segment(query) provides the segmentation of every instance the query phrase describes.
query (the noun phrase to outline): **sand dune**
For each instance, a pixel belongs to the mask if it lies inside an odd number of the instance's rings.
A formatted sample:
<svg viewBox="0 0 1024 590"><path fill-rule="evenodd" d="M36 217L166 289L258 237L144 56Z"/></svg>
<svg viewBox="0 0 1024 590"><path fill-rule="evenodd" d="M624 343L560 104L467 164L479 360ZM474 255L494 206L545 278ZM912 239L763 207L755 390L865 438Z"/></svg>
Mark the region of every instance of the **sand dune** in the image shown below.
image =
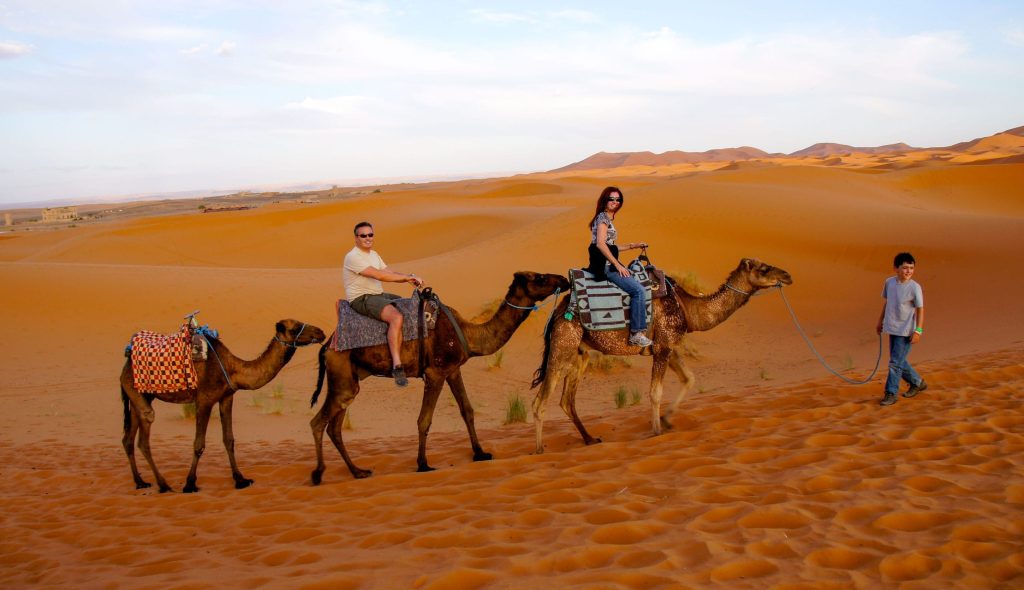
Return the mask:
<svg viewBox="0 0 1024 590"><path fill-rule="evenodd" d="M9 345L2 361L0 432L0 584L5 588L51 587L154 588L519 588L541 583L566 588L1009 588L1024 585L1024 422L1019 253L1024 245L1024 164L961 166L935 159L925 167L916 153L886 156L894 171L875 169L879 155L844 156L837 166L782 157L720 171L722 162L543 174L389 189L312 205L282 203L245 211L121 219L57 230L0 235L0 297ZM578 407L601 444L586 448L553 401L547 409L545 454L533 457L533 424L502 425L509 395L533 399L527 385L538 363L549 306L532 315L497 358L472 359L464 368L482 442L497 460L473 464L458 410L448 397L439 402L428 449L436 473L414 474L419 386L400 391L384 378L365 381L344 436L357 463L376 470L370 479L354 481L332 447L323 486L308 484L314 462L308 401L315 383L315 350L305 349L263 390L237 393L235 432L240 467L257 485L235 491L214 418L199 473L199 495L135 491L120 444L122 417L117 385L125 342L139 328L171 332L195 308L239 357L254 358L268 345L277 319L293 317L333 330L333 301L342 294L339 266L357 220L375 222L379 249L391 266L424 275L445 301L470 318L497 306L515 270L561 272L585 262L586 224L601 186L622 186L627 201L618 225L623 241L648 241L655 264L713 291L742 257L757 257L788 270L796 282L784 292L814 344L831 364L853 378L866 376L877 360L879 292L895 251L913 250L928 304L927 333L911 357L932 386L923 396L879 409L880 379L856 388L829 376L800 339L778 292L757 297L719 328L686 339L697 384L668 434L650 438L647 401L616 409L615 390L645 392L651 362L646 357L596 363L581 383ZM156 404L154 457L178 490L190 465L193 425L176 406ZM679 385L668 379L666 402Z"/></svg>

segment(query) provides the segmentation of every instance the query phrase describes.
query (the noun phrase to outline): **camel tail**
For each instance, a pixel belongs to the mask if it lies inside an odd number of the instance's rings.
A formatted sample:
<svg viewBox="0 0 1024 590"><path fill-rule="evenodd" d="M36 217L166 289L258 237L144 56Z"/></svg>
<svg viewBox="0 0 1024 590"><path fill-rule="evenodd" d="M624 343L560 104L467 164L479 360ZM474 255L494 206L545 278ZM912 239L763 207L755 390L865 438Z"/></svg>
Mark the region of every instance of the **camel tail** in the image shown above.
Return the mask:
<svg viewBox="0 0 1024 590"><path fill-rule="evenodd" d="M123 409L124 431L129 432L131 424L131 412L130 401L124 389L123 384L120 387Z"/></svg>
<svg viewBox="0 0 1024 590"><path fill-rule="evenodd" d="M331 341L329 338L321 347L318 356L318 375L316 388L312 395L311 402L311 408L315 406L322 389L326 370L325 359L325 355L327 347L327 342Z"/></svg>
<svg viewBox="0 0 1024 590"><path fill-rule="evenodd" d="M542 361L541 365L536 371L531 385L531 389L535 388L543 382L546 376L552 329L554 322L548 322L544 331L544 347Z"/></svg>

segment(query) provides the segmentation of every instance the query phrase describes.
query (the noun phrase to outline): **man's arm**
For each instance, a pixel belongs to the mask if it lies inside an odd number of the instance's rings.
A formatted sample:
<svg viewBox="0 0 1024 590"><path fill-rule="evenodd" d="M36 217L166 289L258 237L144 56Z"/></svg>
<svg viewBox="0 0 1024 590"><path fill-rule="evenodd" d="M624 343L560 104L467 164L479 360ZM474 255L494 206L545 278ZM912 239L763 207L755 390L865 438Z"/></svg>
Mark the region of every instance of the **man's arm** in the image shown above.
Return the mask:
<svg viewBox="0 0 1024 590"><path fill-rule="evenodd" d="M369 267L357 273L363 276L385 282L394 282L396 283L409 282L419 286L423 285L424 281L412 274L407 274L393 271L386 267L382 269L378 269Z"/></svg>

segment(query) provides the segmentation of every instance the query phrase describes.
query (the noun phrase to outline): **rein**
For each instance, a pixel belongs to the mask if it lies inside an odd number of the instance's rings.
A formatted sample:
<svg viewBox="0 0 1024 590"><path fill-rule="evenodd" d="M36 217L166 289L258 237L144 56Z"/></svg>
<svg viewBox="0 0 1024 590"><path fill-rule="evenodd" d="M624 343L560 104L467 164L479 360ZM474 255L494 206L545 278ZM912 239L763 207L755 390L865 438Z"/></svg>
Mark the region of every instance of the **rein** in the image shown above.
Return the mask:
<svg viewBox="0 0 1024 590"><path fill-rule="evenodd" d="M878 355L875 366L870 375L865 380L854 380L846 377L832 368L817 351L801 326L793 310L785 296L781 284L774 288L778 288L780 295L790 314L797 330L813 353L824 367L833 374L849 384L856 385L862 385L871 381L877 372L880 365L880 361L882 356L882 335L879 333L879 342Z"/></svg>
<svg viewBox="0 0 1024 590"><path fill-rule="evenodd" d="M307 325L306 323L303 323L298 333L292 342L286 342L281 340L275 333L274 340L286 347L293 348L297 348L301 347L306 346L313 343L313 341L303 343L299 343L298 339L301 335Z"/></svg>
<svg viewBox="0 0 1024 590"><path fill-rule="evenodd" d="M515 309L528 310L528 313L539 309L549 303L556 303L561 290L560 288L556 288L551 299L547 302L540 305L535 304L529 307L519 306L512 304L506 299L504 303ZM552 321L555 308L554 305L549 313L549 316L545 324L544 332L547 333L548 327Z"/></svg>

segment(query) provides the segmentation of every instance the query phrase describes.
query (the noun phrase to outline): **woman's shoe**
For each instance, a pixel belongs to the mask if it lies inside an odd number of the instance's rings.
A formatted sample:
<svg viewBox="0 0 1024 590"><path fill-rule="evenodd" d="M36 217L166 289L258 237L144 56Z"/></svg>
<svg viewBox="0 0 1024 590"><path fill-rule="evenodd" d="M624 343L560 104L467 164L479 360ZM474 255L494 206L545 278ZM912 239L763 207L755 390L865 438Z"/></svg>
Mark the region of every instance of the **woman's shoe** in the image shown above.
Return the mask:
<svg viewBox="0 0 1024 590"><path fill-rule="evenodd" d="M629 344L634 346L645 347L651 346L653 343L642 331L638 331L632 333L629 339Z"/></svg>

